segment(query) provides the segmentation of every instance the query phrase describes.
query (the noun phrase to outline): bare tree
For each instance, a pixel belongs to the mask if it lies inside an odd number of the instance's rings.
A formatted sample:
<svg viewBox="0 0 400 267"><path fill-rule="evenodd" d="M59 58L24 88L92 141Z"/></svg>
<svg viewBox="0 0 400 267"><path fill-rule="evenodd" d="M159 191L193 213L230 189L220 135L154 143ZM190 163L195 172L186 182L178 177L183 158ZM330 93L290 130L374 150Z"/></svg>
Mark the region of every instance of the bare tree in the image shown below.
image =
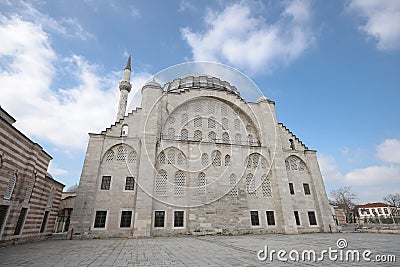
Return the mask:
<svg viewBox="0 0 400 267"><path fill-rule="evenodd" d="M397 213L397 209L400 209L400 193L397 193L393 194L389 194L384 197L383 200L390 205L397 208L393 211L395 214Z"/></svg>
<svg viewBox="0 0 400 267"><path fill-rule="evenodd" d="M357 200L357 196L353 191L352 193L351 187L347 186L345 186L331 191L330 194L333 198L335 204L343 208L345 212L346 218L346 222L349 222L348 223L353 221L351 216L353 209L354 211L355 203L356 198Z"/></svg>

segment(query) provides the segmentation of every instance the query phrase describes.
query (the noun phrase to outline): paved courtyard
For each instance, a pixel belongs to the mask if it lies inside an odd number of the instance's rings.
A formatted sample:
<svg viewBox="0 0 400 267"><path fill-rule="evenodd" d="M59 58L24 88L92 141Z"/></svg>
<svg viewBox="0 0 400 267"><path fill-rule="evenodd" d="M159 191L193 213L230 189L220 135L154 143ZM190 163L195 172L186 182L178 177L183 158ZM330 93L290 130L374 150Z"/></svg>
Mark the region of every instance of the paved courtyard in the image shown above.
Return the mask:
<svg viewBox="0 0 400 267"><path fill-rule="evenodd" d="M304 266L349 265L356 266L377 265L377 262L366 262L362 257L363 251L369 250L373 253L367 257L374 261L376 255L384 255L388 259L393 254L398 262L387 262L378 264L382 266L399 266L400 258L400 235L382 234L347 233L339 234L313 234L291 235L263 235L180 237L135 239L102 239L80 240L51 240L8 247L0 248L0 266L7 266L268 266L287 266L292 264ZM264 257L264 253L257 253L268 245L268 251L275 250L284 250L288 252L281 258L288 258L287 262L278 260L275 252L272 263L269 258L261 262L257 256ZM290 250L298 250L300 260L303 250L314 250L316 254L316 261L301 261L297 263L291 260L296 258L296 253ZM359 249L360 262L345 262L345 251ZM332 258L338 257L337 261L330 261L328 252L324 254L324 258L322 262L318 260L323 250L330 249L339 251L331 253ZM341 243L337 244L338 238L344 238ZM340 262L340 250L344 259ZM343 246L342 250L338 249L338 245Z"/></svg>

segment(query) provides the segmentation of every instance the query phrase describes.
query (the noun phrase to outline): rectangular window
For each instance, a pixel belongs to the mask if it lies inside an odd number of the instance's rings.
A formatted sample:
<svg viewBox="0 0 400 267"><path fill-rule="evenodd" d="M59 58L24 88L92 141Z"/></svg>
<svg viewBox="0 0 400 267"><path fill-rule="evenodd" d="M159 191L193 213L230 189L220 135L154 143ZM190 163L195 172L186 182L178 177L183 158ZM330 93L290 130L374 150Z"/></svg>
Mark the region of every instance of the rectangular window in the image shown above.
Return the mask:
<svg viewBox="0 0 400 267"><path fill-rule="evenodd" d="M96 211L96 215L94 224L94 228L105 228L107 213L107 211Z"/></svg>
<svg viewBox="0 0 400 267"><path fill-rule="evenodd" d="M4 205L0 205L0 234L3 227L4 222L5 224L6 215L7 217L8 207L10 206Z"/></svg>
<svg viewBox="0 0 400 267"><path fill-rule="evenodd" d="M184 227L184 211L174 211L174 227Z"/></svg>
<svg viewBox="0 0 400 267"><path fill-rule="evenodd" d="M290 194L293 195L295 194L293 183L289 183Z"/></svg>
<svg viewBox="0 0 400 267"><path fill-rule="evenodd" d="M125 190L134 190L134 183L135 185L134 177L126 177Z"/></svg>
<svg viewBox="0 0 400 267"><path fill-rule="evenodd" d="M120 226L122 228L127 228L131 227L132 215L132 211L122 211L121 215L121 219Z"/></svg>
<svg viewBox="0 0 400 267"><path fill-rule="evenodd" d="M260 225L258 211L250 211L251 221L251 225L254 226L258 226Z"/></svg>
<svg viewBox="0 0 400 267"><path fill-rule="evenodd" d="M154 226L155 227L164 227L165 215L165 211L155 211Z"/></svg>
<svg viewBox="0 0 400 267"><path fill-rule="evenodd" d="M310 188L308 183L303 183L303 186L305 195L311 195Z"/></svg>
<svg viewBox="0 0 400 267"><path fill-rule="evenodd" d="M296 221L296 225L299 225L297 226L301 225L300 222L299 212L298 211L294 211L295 221Z"/></svg>
<svg viewBox="0 0 400 267"><path fill-rule="evenodd" d="M23 226L27 211L27 208L22 208L18 219L14 233L14 235L19 235L22 229L22 225Z"/></svg>
<svg viewBox="0 0 400 267"><path fill-rule="evenodd" d="M384 213L387 214L388 214L388 209L386 208L384 208ZM1 220L0 222L0 230L1 228Z"/></svg>
<svg viewBox="0 0 400 267"><path fill-rule="evenodd" d="M104 176L102 177L101 190L110 190L111 178L111 176Z"/></svg>
<svg viewBox="0 0 400 267"><path fill-rule="evenodd" d="M48 218L49 212L50 211L45 211L45 212L42 223L40 231L40 233L43 233L45 230Z"/></svg>
<svg viewBox="0 0 400 267"><path fill-rule="evenodd" d="M309 224L312 225L317 225L317 222L316 218L315 213L314 211L310 211L308 212Z"/></svg>
<svg viewBox="0 0 400 267"><path fill-rule="evenodd" d="M267 225L273 226L274 225L275 225L274 211L266 211Z"/></svg>

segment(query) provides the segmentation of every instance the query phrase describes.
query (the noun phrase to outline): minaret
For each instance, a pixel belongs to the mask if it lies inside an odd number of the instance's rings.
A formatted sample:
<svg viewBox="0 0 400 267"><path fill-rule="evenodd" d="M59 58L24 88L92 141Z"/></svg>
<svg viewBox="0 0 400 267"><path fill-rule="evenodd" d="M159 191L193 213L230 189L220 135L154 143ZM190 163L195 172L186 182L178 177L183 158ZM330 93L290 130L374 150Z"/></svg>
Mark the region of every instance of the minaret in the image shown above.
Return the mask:
<svg viewBox="0 0 400 267"><path fill-rule="evenodd" d="M131 68L131 56L129 56L125 69L124 68L123 80L119 83L120 95L118 110L116 121L118 121L124 117L126 111L128 95L130 91L132 86L130 82Z"/></svg>

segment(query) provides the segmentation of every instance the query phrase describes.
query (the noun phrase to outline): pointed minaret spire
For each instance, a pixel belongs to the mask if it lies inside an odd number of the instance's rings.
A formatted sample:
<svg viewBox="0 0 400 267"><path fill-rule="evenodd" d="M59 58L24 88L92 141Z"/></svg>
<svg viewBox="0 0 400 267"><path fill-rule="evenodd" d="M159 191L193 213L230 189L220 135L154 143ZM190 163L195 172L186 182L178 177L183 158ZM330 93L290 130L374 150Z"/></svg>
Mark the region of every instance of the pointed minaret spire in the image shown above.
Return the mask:
<svg viewBox="0 0 400 267"><path fill-rule="evenodd" d="M125 69L129 69L127 70L131 71L131 56L130 54L125 68Z"/></svg>
<svg viewBox="0 0 400 267"><path fill-rule="evenodd" d="M126 66L124 70L123 79L119 84L120 94L119 105L118 109L117 118L116 120L118 121L124 117L126 111L127 101L128 95L130 91L132 86L130 82L131 70L131 56L129 56Z"/></svg>

